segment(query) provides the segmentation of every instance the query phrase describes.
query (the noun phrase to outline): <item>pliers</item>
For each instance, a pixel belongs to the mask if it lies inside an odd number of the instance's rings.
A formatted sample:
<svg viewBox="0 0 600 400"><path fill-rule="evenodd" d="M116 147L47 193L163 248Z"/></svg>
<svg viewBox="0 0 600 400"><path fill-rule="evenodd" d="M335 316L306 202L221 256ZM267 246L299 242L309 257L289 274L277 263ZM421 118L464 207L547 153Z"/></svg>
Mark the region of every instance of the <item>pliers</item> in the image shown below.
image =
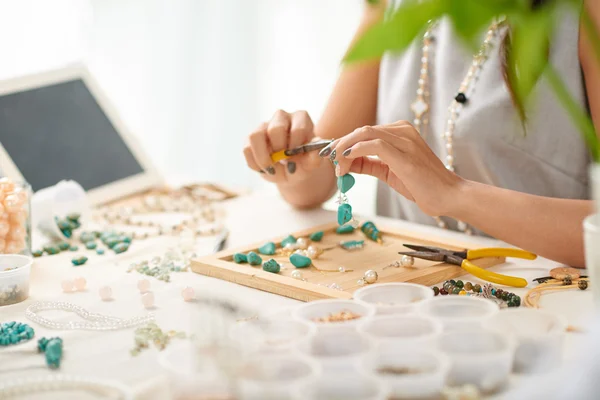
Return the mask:
<svg viewBox="0 0 600 400"><path fill-rule="evenodd" d="M454 251L436 247L416 245L404 244L404 246L415 251L407 252L399 252L399 254L427 260L441 262L459 266L469 273L483 280L502 285L516 287L527 287L527 282L524 278L509 276L485 270L471 262L471 260L488 257L511 257L532 260L538 257L534 254L520 249L508 248L486 248L462 251Z"/></svg>
<svg viewBox="0 0 600 400"><path fill-rule="evenodd" d="M271 160L275 163L293 156L313 151L321 150L333 142L333 140L320 140L312 142L290 149L282 150L271 154Z"/></svg>

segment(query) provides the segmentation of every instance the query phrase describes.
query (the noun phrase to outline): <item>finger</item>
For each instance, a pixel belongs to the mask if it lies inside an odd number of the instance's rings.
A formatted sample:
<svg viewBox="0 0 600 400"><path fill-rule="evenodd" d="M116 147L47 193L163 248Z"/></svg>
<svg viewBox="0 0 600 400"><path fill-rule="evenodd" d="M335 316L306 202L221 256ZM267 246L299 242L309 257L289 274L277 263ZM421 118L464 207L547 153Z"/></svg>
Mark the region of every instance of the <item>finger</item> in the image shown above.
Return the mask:
<svg viewBox="0 0 600 400"><path fill-rule="evenodd" d="M349 172L351 166L354 159L369 156L378 156L382 161L393 160L397 162L402 162L403 155L400 151L383 139L379 138L366 141L362 141L353 145L349 154L338 161L338 167L335 174L339 173L339 176L343 175Z"/></svg>
<svg viewBox="0 0 600 400"><path fill-rule="evenodd" d="M310 141L314 136L314 125L310 117L306 111L297 111L292 114L291 119L290 137L289 140L288 148L293 148L310 142Z"/></svg>
<svg viewBox="0 0 600 400"><path fill-rule="evenodd" d="M329 157L335 160L339 160L351 153L348 149L360 142L381 139L402 151L403 150L400 145L402 134L405 131L409 132L413 128L409 125L401 125L397 126L367 126L359 128L350 134L338 140L335 144L335 158Z"/></svg>
<svg viewBox="0 0 600 400"><path fill-rule="evenodd" d="M386 163L380 160L366 157L360 157L353 160L350 168L350 172L372 176L386 183L395 190L409 200L414 201L414 198L400 179L394 174Z"/></svg>
<svg viewBox="0 0 600 400"><path fill-rule="evenodd" d="M243 151L248 167L253 170L259 172L263 172L258 164L254 158L254 155L250 146L245 146L247 147L244 147Z"/></svg>
<svg viewBox="0 0 600 400"><path fill-rule="evenodd" d="M282 110L276 111L268 125L267 130L268 140L269 140L272 152L276 152L282 150L287 149L288 139L291 123L291 119L289 114Z"/></svg>
<svg viewBox="0 0 600 400"><path fill-rule="evenodd" d="M266 126L263 127L250 134L249 139L250 145L254 159L258 165L260 169L266 172L271 175L275 175L277 169L272 164L269 147Z"/></svg>

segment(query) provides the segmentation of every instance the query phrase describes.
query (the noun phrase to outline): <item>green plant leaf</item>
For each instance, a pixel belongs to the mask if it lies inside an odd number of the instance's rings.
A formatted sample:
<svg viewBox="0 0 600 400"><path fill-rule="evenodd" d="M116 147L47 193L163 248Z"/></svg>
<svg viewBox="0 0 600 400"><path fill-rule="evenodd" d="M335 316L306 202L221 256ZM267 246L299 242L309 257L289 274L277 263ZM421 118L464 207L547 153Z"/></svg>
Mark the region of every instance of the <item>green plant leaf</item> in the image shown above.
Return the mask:
<svg viewBox="0 0 600 400"><path fill-rule="evenodd" d="M414 40L417 36L425 30L430 20L435 20L444 14L448 0L406 0L400 6L388 19L378 23L365 32L344 57L343 63L350 63L380 58L387 51L404 51Z"/></svg>
<svg viewBox="0 0 600 400"><path fill-rule="evenodd" d="M517 107L523 120L525 119L524 110L528 98L548 63L550 37L553 27L553 16L552 11L548 6L538 11L520 15L520 18L512 18L511 25L510 47L507 66L509 82L514 92Z"/></svg>
<svg viewBox="0 0 600 400"><path fill-rule="evenodd" d="M452 21L456 33L469 45L474 48L478 45L480 33L490 25L493 20L513 13L520 8L518 0L448 0L448 14Z"/></svg>

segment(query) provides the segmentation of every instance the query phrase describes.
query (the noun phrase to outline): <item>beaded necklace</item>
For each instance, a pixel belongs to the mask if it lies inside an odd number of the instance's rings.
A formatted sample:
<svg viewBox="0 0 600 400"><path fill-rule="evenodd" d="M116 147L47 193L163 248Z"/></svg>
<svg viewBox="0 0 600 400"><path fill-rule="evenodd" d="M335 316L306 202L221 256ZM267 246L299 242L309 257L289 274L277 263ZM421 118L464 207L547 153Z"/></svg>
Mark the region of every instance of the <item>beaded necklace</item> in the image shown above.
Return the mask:
<svg viewBox="0 0 600 400"><path fill-rule="evenodd" d="M493 47L493 41L505 21L494 22L489 28L479 50L474 56L470 66L458 89L458 92L448 108L448 118L446 127L442 137L444 141L446 152L444 164L447 169L453 172L455 171L455 161L453 149L453 136L456 122L464 106L473 93L479 74ZM429 77L431 48L434 42L433 30L437 27L437 23L432 23L423 36L421 66L416 97L411 106L414 116L413 124L423 137L427 136L427 128L429 121L427 117L430 112L430 86ZM458 230L470 235L473 233L471 227L462 221L457 221ZM448 225L438 216L434 217L438 226L445 229Z"/></svg>

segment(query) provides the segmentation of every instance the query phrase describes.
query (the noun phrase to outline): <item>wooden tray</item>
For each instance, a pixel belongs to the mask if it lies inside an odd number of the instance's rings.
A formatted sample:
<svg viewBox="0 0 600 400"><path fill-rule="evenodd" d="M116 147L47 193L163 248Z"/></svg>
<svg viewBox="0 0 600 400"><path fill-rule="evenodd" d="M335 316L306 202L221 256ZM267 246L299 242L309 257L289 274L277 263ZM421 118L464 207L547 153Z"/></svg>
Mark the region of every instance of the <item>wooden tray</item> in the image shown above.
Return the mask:
<svg viewBox="0 0 600 400"><path fill-rule="evenodd" d="M394 282L411 282L429 286L467 274L461 267L416 259L413 268L397 267L386 267L393 262L401 260L398 251L408 251L402 245L403 243L432 245L449 249L462 250L475 247L471 244L437 239L413 232L378 226L383 236L383 245L369 240L358 228L353 234L335 234L336 222L293 233L296 238L307 237L314 232L322 230L326 233L321 242L312 243L321 248L332 247L341 241L352 240L365 240L365 246L361 249L349 251L339 247L325 252L309 267L301 269L305 281L294 279L290 276L295 267L289 262L289 258L279 255L269 256L261 255L264 261L273 258L284 265L279 274L263 271L261 267L234 263L232 257L234 253L244 253L255 251L267 241L237 249L224 251L192 261L192 270L197 273L303 301L331 298L350 299L354 291L360 287L357 282L369 268L377 271L379 277L377 283ZM503 263L505 258L478 259L476 264L484 268ZM335 290L325 286L336 282L344 290ZM341 266L353 271L341 273L337 270ZM283 237L270 240L279 245Z"/></svg>

